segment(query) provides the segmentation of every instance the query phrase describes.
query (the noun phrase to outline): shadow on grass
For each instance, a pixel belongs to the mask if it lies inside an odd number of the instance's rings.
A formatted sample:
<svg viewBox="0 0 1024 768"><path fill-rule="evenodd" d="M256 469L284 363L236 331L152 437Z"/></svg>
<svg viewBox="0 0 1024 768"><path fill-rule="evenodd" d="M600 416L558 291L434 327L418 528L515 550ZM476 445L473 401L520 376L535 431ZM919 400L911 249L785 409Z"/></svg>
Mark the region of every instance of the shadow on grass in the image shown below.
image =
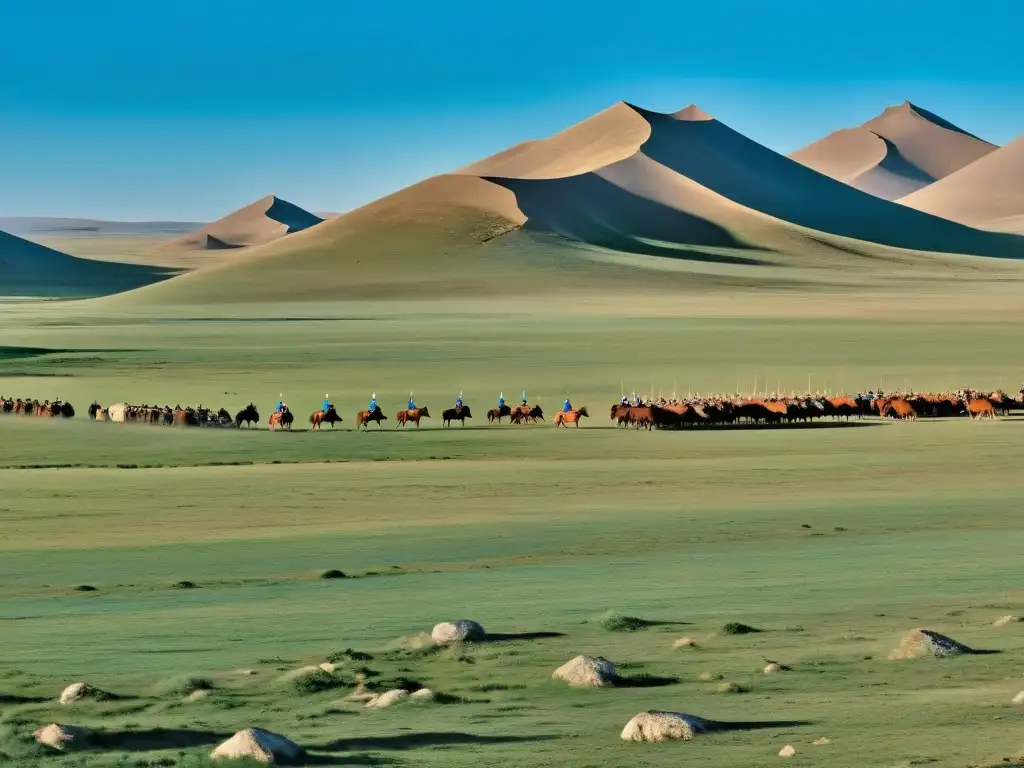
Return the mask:
<svg viewBox="0 0 1024 768"><path fill-rule="evenodd" d="M492 736L460 732L420 732L378 737L350 738L337 739L323 744L311 746L313 752L329 752L353 750L402 750L438 746L508 744L550 741L560 737L554 735L518 736Z"/></svg>
<svg viewBox="0 0 1024 768"><path fill-rule="evenodd" d="M368 754L361 754L341 756L333 755L312 754L307 752L298 763L303 766L315 766L319 765L332 766L374 766L395 765L394 761Z"/></svg>
<svg viewBox="0 0 1024 768"><path fill-rule="evenodd" d="M622 688L637 688L660 687L674 685L680 683L680 678L674 677L653 675L644 673L633 676L621 677L615 682L615 687Z"/></svg>
<svg viewBox="0 0 1024 768"><path fill-rule="evenodd" d="M92 739L93 743L102 747L127 751L149 751L192 748L217 744L231 737L234 733L202 730L153 728L148 730L130 731L110 731L95 733Z"/></svg>
<svg viewBox="0 0 1024 768"><path fill-rule="evenodd" d="M745 721L741 722L725 721L707 721L707 732L718 732L741 731L778 728L790 728L814 725L816 721L802 720L767 720L765 721Z"/></svg>
<svg viewBox="0 0 1024 768"><path fill-rule="evenodd" d="M0 693L0 704L12 705L23 704L45 703L52 700L52 698L33 696L27 696L12 694Z"/></svg>
<svg viewBox="0 0 1024 768"><path fill-rule="evenodd" d="M488 633L480 643L491 643L511 641L524 641L559 638L564 637L566 633L556 632L525 632L521 633Z"/></svg>

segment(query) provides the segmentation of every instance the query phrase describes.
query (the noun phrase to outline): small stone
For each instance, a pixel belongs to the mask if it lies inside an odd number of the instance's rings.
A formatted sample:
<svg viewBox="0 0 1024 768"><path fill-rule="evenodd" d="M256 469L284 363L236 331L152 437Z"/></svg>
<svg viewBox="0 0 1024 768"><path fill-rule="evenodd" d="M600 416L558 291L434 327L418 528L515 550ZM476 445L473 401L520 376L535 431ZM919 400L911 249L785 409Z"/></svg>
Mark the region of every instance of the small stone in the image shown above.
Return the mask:
<svg viewBox="0 0 1024 768"><path fill-rule="evenodd" d="M778 753L780 757L792 757L796 752L795 748L791 745L785 745L780 749L779 753Z"/></svg>

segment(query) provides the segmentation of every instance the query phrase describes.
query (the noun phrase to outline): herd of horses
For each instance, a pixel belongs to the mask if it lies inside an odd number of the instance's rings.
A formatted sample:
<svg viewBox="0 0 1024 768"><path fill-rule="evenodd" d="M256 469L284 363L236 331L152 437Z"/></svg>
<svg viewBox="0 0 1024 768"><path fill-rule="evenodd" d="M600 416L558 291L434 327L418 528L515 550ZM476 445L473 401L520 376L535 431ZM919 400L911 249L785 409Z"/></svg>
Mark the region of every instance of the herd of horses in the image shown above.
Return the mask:
<svg viewBox="0 0 1024 768"><path fill-rule="evenodd" d="M11 398L0 395L0 413L6 414L53 418L72 418L76 414L71 403L58 400L51 401L47 400L41 401L30 398Z"/></svg>
<svg viewBox="0 0 1024 768"><path fill-rule="evenodd" d="M987 393L969 389L948 393L899 393L859 395L725 396L680 399L634 400L613 404L609 416L620 427L671 429L692 426L728 424L774 425L813 422L816 418L848 419L869 416L911 421L921 417L946 417L967 416L973 419L995 418L1024 408L1024 386L1016 399L999 390ZM260 423L260 414L252 402L233 416L223 408L114 404L106 408L95 402L88 408L88 416L95 421L189 427L255 427ZM0 414L72 418L76 413L69 402L0 397ZM487 412L488 424L502 424L505 418L517 425L544 422L541 406L526 404L512 406L504 404ZM427 406L398 411L395 417L396 428L413 424L418 428L423 419L432 417ZM371 423L382 429L388 418L380 408L365 410L356 413L356 429L368 429ZM332 427L344 421L333 406L328 409L315 411L308 417L313 430L320 430L325 423ZM586 407L557 412L553 420L556 427L576 425L590 415ZM267 423L271 430L290 430L296 418L286 406L272 413ZM456 421L465 426L465 420L474 418L468 405L443 410L442 423L446 428Z"/></svg>

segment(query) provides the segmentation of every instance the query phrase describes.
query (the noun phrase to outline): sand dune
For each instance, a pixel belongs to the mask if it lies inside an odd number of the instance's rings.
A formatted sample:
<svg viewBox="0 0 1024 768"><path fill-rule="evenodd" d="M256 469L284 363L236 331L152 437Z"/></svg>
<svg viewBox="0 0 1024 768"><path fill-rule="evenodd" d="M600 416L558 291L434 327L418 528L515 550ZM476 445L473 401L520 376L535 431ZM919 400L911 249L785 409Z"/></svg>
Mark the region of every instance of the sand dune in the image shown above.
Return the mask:
<svg viewBox="0 0 1024 768"><path fill-rule="evenodd" d="M1024 135L1005 146L928 187L903 198L899 202L906 206L977 228L996 231L1024 234Z"/></svg>
<svg viewBox="0 0 1024 768"><path fill-rule="evenodd" d="M110 263L77 258L16 236L0 231L0 297L81 297L98 296L130 290L172 276L175 272L163 269L135 265Z"/></svg>
<svg viewBox="0 0 1024 768"><path fill-rule="evenodd" d="M263 244L309 228L321 222L321 218L273 195L263 198L195 231L166 243L163 247L170 249L219 250L238 248Z"/></svg>
<svg viewBox="0 0 1024 768"><path fill-rule="evenodd" d="M625 103L621 102L547 139L525 142L462 169L457 173L484 176L543 179L556 178L585 173L633 155L650 136L650 127L636 111Z"/></svg>
<svg viewBox="0 0 1024 768"><path fill-rule="evenodd" d="M90 219L51 217L0 217L0 230L16 235L94 237L116 236L165 237L188 233L203 225L198 222L160 221L114 221Z"/></svg>
<svg viewBox="0 0 1024 768"><path fill-rule="evenodd" d="M997 147L965 131L934 114L907 101L900 105L888 108L880 115L855 128L839 130L791 154L792 159L833 178L876 196L891 200L905 196L953 173L993 151Z"/></svg>

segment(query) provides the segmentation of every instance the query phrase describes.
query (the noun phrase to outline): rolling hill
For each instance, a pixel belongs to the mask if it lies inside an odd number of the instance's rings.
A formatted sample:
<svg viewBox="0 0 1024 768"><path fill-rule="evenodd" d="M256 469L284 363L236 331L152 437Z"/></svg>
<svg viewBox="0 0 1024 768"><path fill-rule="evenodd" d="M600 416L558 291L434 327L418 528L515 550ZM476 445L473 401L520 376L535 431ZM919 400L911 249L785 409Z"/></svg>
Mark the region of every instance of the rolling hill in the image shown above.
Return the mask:
<svg viewBox="0 0 1024 768"><path fill-rule="evenodd" d="M900 105L888 108L881 114L857 127L839 130L791 154L791 158L806 166L863 191L888 200L895 200L942 179L993 151L998 147L967 132L932 113L907 101Z"/></svg>
<svg viewBox="0 0 1024 768"><path fill-rule="evenodd" d="M161 247L167 249L206 250L226 250L264 244L289 234L299 232L319 224L323 219L271 194L195 231L169 241Z"/></svg>
<svg viewBox="0 0 1024 768"><path fill-rule="evenodd" d="M0 231L0 297L24 297L75 298L100 296L134 289L176 275L177 271L137 265L112 263L78 258L10 234Z"/></svg>
<svg viewBox="0 0 1024 768"><path fill-rule="evenodd" d="M977 228L996 231L1024 234L1024 135L1012 142L926 188L900 199L903 205Z"/></svg>

